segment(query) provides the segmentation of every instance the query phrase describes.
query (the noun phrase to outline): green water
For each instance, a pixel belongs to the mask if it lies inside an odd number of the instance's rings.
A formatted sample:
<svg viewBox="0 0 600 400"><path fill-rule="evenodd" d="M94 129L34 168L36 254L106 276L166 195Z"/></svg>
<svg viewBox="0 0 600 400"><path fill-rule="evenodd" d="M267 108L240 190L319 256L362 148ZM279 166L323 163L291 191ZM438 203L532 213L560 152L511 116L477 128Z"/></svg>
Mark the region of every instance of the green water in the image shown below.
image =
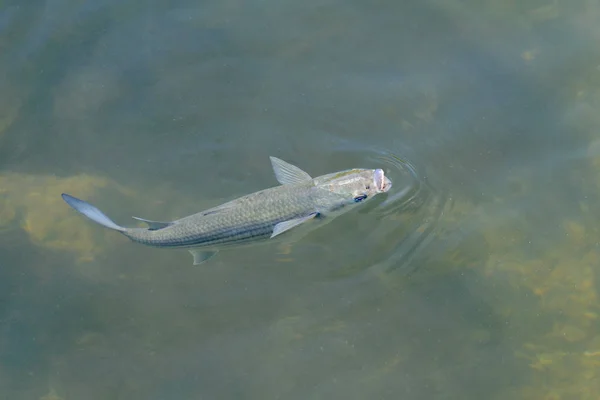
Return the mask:
<svg viewBox="0 0 600 400"><path fill-rule="evenodd" d="M600 233L598 229L600 188L600 5L594 1L323 1L172 1L0 1L0 398L46 400L131 399L596 399L600 390ZM134 224L131 215L157 220L175 219L276 184L268 158L270 154L296 164L314 176L349 168L383 168L395 184L388 195L317 230L292 246L269 245L222 252L208 263L194 267L187 251L158 250L137 245L80 217L60 199L63 191L92 202L120 224Z"/></svg>

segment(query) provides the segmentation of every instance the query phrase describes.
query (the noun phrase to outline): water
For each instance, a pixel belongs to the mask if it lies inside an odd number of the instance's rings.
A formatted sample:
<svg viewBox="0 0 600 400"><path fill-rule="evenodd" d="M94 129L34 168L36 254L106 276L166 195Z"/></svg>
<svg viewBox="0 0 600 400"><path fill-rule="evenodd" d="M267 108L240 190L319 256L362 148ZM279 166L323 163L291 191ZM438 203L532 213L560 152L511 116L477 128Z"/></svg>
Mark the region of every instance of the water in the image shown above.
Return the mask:
<svg viewBox="0 0 600 400"><path fill-rule="evenodd" d="M600 390L599 263L600 117L600 54L598 50L600 6L594 1L450 1L304 2L55 0L2 2L0 12L0 397L15 399L332 399L595 399ZM131 215L160 220L174 219L275 184L268 155L294 163L314 176L352 167L384 168L395 184L389 195L320 229L292 247L266 246L223 252L204 266L193 267L188 252L144 248L86 221L63 204L59 193L67 192L93 202L119 223L127 224Z"/></svg>

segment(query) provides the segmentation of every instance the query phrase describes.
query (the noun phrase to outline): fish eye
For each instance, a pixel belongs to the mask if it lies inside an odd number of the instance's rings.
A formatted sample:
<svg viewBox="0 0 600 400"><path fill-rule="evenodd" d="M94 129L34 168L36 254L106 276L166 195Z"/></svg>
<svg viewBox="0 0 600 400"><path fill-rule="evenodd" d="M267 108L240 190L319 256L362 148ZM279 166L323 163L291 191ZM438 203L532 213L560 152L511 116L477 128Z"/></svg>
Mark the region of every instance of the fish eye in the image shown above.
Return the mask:
<svg viewBox="0 0 600 400"><path fill-rule="evenodd" d="M367 195L365 194L361 194L363 195L360 195L356 197L354 197L354 202L356 202L357 203L362 201L367 198Z"/></svg>

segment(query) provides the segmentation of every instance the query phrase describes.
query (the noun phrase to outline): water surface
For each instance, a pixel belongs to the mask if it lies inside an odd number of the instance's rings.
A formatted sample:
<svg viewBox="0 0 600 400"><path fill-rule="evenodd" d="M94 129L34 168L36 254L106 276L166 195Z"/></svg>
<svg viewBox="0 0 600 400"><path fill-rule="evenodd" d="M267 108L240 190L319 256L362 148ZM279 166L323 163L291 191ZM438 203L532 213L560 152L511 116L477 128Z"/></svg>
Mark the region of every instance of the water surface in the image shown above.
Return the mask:
<svg viewBox="0 0 600 400"><path fill-rule="evenodd" d="M600 7L593 1L375 1L276 2L210 1L4 1L0 9L0 397L15 399L370 399L595 399L600 389L599 250L600 92ZM132 215L159 220L174 219L275 184L269 154L293 163L315 176L347 168L383 168L395 183L392 192L364 208L342 217L291 246L263 246L221 253L204 266L193 267L187 251L165 251L138 246L81 218L60 200L64 191L93 202L119 223L128 224Z"/></svg>

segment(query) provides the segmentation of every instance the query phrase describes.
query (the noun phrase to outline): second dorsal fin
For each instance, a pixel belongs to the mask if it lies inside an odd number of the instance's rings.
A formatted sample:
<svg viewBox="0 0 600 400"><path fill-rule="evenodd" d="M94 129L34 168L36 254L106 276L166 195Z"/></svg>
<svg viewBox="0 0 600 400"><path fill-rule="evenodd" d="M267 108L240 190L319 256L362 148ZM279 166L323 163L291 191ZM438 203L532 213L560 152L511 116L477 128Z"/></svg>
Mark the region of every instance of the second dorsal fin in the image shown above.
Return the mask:
<svg viewBox="0 0 600 400"><path fill-rule="evenodd" d="M148 226L149 230L158 230L164 228L173 224L172 222L164 222L148 220L133 216L132 218L139 221L146 223Z"/></svg>

